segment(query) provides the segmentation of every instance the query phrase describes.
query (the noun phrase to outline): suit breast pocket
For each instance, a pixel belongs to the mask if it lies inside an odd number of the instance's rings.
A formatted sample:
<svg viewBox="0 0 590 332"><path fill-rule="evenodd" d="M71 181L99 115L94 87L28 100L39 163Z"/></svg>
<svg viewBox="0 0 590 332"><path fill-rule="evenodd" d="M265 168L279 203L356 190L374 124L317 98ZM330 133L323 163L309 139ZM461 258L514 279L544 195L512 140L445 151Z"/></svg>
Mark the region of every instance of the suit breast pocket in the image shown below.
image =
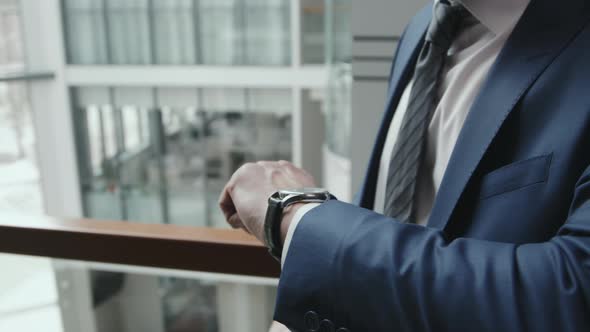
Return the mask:
<svg viewBox="0 0 590 332"><path fill-rule="evenodd" d="M546 181L548 177L552 158L552 154L549 154L520 161L504 166L485 175L482 179L480 187L479 199L484 199L505 193L511 192L531 185L541 183Z"/></svg>

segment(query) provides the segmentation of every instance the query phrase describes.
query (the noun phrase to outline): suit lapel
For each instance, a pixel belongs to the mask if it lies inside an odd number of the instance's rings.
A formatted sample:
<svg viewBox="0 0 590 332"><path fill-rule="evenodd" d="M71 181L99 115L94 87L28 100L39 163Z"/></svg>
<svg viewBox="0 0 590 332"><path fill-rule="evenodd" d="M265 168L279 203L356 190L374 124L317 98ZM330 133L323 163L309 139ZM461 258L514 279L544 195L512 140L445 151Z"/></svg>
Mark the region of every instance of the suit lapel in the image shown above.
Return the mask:
<svg viewBox="0 0 590 332"><path fill-rule="evenodd" d="M451 217L471 177L505 120L523 96L543 72L575 36L588 21L588 6L584 0L568 0L558 4L548 0L532 0L495 63L465 122L452 154L436 198L429 222L430 227L444 229Z"/></svg>
<svg viewBox="0 0 590 332"><path fill-rule="evenodd" d="M360 191L361 196L358 201L359 205L368 209L373 209L377 178L379 164L383 147L389 128L391 121L400 98L411 76L415 62L423 43L425 33L431 19L432 11L432 4L422 9L408 26L401 41L396 55L391 74L390 83L385 111L373 150L362 187Z"/></svg>

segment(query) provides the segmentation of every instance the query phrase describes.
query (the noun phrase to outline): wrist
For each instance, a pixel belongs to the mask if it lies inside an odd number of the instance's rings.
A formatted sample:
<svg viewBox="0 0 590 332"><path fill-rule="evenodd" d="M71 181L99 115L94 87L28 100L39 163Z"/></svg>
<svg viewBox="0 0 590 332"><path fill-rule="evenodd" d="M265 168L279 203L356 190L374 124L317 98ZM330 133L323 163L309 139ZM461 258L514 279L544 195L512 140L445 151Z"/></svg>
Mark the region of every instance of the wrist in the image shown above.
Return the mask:
<svg viewBox="0 0 590 332"><path fill-rule="evenodd" d="M295 224L299 222L297 219L299 215L303 214L308 208L301 208L309 203L321 203L334 198L331 194L324 189L320 188L301 188L299 189L286 189L280 190L271 195L268 200L268 206L264 224L264 239L271 255L276 259L280 261L282 256L283 246L294 228Z"/></svg>
<svg viewBox="0 0 590 332"><path fill-rule="evenodd" d="M281 245L284 245L285 240L290 226L293 219L296 213L300 208L306 204L307 203L296 203L289 206L284 210L281 223L280 228Z"/></svg>

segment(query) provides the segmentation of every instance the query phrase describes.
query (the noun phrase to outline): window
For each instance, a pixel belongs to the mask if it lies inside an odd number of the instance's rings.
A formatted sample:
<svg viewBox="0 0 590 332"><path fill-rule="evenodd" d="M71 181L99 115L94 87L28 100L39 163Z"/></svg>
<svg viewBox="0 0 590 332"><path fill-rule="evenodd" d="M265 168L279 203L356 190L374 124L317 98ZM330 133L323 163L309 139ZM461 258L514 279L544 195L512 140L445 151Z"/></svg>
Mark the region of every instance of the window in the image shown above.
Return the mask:
<svg viewBox="0 0 590 332"><path fill-rule="evenodd" d="M89 217L201 226L226 226L217 206L218 196L224 185L236 169L246 161L291 159L291 96L288 90L275 89L179 88L110 88L77 88L73 90L81 180L86 213Z"/></svg>
<svg viewBox="0 0 590 332"><path fill-rule="evenodd" d="M166 1L140 0L63 0L63 6L68 59L69 64L104 64L137 65L159 64L170 65L251 65L284 66L289 65L291 60L289 2L280 0L180 0Z"/></svg>
<svg viewBox="0 0 590 332"><path fill-rule="evenodd" d="M323 64L325 61L325 15L326 17L324 0L301 0L302 17L301 25L302 35L302 59L304 64Z"/></svg>

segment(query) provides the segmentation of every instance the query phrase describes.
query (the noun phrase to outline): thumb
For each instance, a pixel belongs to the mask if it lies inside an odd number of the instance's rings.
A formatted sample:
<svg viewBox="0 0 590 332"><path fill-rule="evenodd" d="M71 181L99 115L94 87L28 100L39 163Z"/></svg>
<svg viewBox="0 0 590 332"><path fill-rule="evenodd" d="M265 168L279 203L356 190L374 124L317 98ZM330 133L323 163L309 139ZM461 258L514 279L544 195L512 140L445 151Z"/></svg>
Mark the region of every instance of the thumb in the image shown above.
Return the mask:
<svg viewBox="0 0 590 332"><path fill-rule="evenodd" d="M234 213L227 219L228 223L234 228L245 228L242 221L239 217L237 213Z"/></svg>

